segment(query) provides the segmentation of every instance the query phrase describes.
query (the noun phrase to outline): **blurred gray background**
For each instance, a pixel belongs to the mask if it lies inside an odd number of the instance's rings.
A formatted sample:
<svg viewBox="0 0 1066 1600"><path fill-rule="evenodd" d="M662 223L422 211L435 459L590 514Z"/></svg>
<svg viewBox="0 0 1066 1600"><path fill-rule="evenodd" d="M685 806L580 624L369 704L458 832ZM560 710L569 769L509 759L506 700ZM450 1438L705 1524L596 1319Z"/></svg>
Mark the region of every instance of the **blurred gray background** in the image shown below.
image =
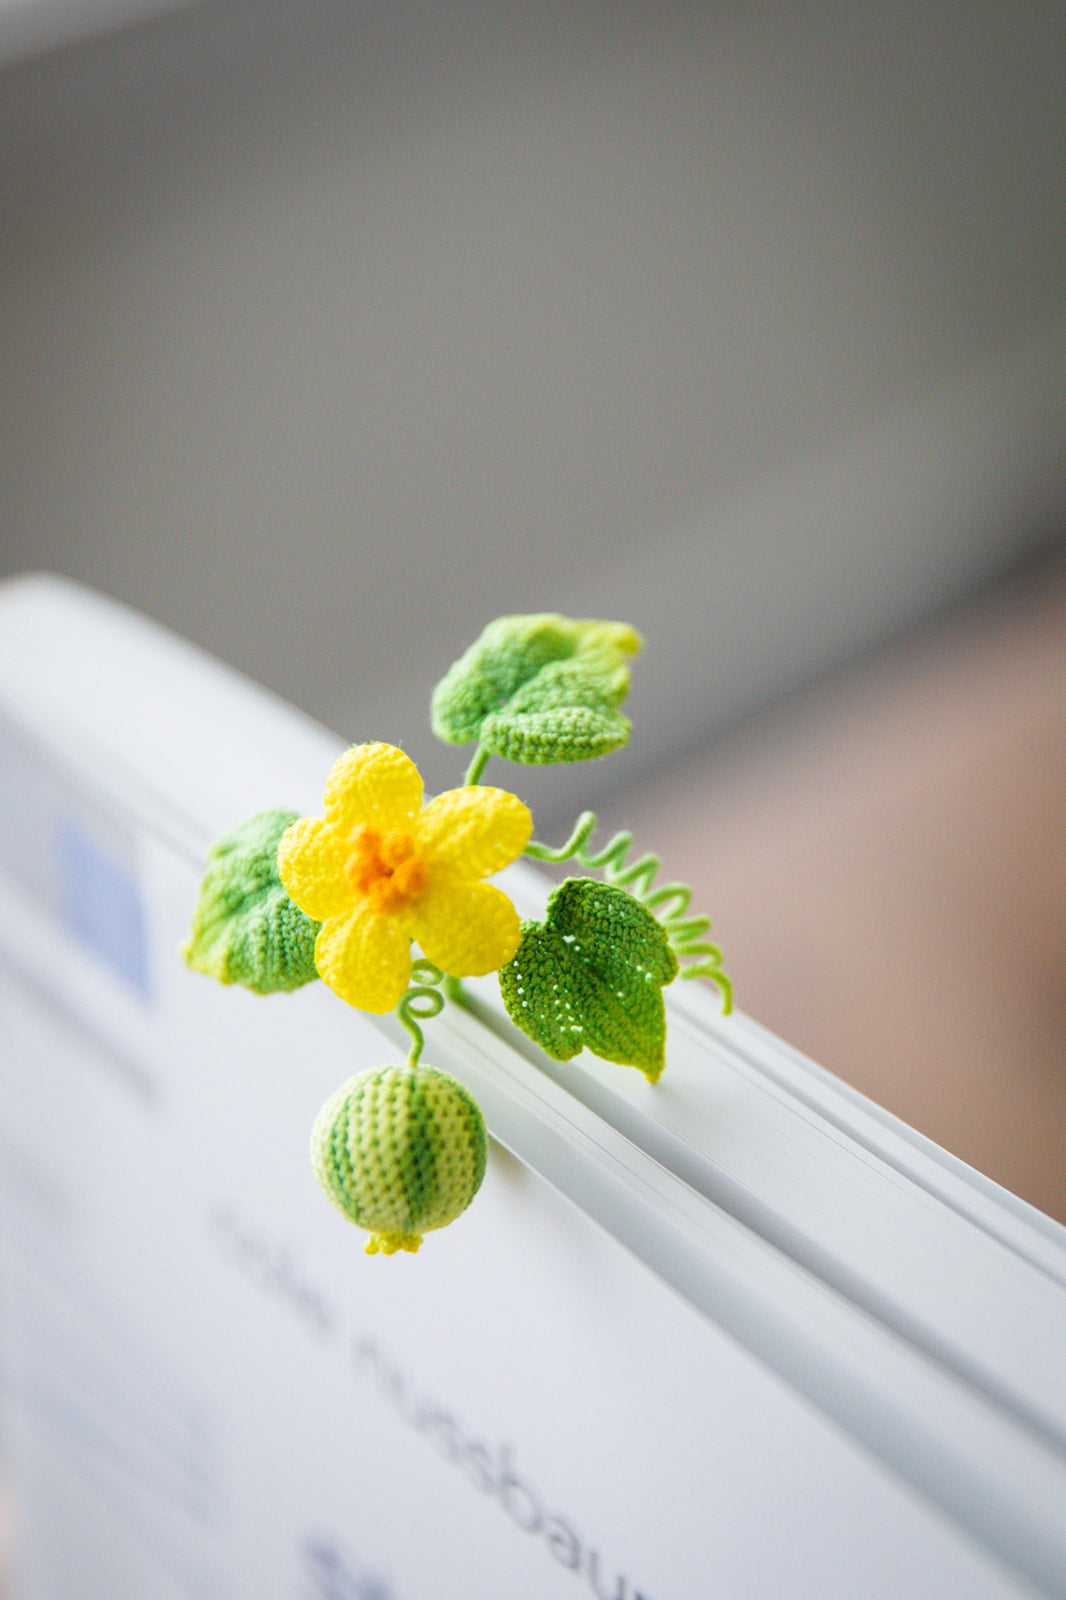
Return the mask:
<svg viewBox="0 0 1066 1600"><path fill-rule="evenodd" d="M222 0L135 16L136 0L108 10L23 1L0 11L0 577L42 567L81 579L171 625L347 736L404 743L434 789L457 782L466 758L435 745L425 728L428 688L489 618L505 611L553 610L631 620L649 640L635 668L630 749L584 770L489 774L533 799L542 833L590 799L669 797L679 761L726 763L801 701L915 638L998 591L1006 574L1055 564L1066 510L1066 9L1042 4L417 4L359 0ZM830 1038L771 998L761 1013L824 1061L855 1077L870 1042ZM767 885L725 907L721 936L781 922ZM1066 955L1058 950L1058 995L1066 1008ZM828 975L827 1005L850 1009ZM864 944L854 913L842 938ZM769 807L766 838L786 825Z"/></svg>

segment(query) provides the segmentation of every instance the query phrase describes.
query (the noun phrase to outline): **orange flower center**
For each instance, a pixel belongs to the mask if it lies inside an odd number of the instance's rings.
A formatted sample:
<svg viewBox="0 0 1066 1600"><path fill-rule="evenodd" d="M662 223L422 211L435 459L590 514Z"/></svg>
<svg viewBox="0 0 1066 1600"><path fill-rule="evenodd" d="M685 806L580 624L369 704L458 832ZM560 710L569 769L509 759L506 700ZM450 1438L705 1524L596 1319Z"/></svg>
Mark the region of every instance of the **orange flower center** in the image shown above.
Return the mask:
<svg viewBox="0 0 1066 1600"><path fill-rule="evenodd" d="M408 899L424 889L426 879L426 865L414 856L414 846L410 835L399 829L392 829L383 834L361 824L353 833L351 853L345 865L345 875L356 893L369 900L374 910L385 913L395 913Z"/></svg>

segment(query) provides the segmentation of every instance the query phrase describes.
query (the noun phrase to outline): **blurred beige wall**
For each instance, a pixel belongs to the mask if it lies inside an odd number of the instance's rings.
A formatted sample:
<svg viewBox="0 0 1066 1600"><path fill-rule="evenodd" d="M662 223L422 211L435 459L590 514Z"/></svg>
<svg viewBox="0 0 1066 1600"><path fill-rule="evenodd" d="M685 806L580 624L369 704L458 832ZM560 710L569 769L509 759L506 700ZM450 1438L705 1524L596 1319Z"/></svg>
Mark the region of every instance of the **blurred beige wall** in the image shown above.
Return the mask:
<svg viewBox="0 0 1066 1600"><path fill-rule="evenodd" d="M8 65L0 75L0 571L49 567L88 581L175 626L341 731L420 742L425 688L491 614L532 609L626 613L656 644L634 692L644 766L921 613L1042 537L1062 502L1066 425L1065 12L1050 5L434 6L223 0ZM431 783L452 771L426 750Z"/></svg>
<svg viewBox="0 0 1066 1600"><path fill-rule="evenodd" d="M618 825L632 830L637 848L662 851L663 876L691 883L697 906L712 916L739 1007L965 1161L1066 1224L1066 637L1066 560L1059 556L1015 576L761 716L600 809L601 838Z"/></svg>

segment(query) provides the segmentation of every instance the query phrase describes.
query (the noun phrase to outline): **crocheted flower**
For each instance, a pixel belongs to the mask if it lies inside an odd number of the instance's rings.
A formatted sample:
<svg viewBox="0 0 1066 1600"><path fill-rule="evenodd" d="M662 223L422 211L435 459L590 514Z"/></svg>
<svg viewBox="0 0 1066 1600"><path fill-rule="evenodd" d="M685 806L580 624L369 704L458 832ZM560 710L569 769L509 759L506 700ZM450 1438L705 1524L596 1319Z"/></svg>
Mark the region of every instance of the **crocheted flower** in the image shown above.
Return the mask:
<svg viewBox="0 0 1066 1600"><path fill-rule="evenodd" d="M412 938L429 961L453 976L481 976L497 969L515 955L520 932L518 915L506 895L482 880L520 856L529 839L533 824L528 808L512 794L476 785L442 794L423 807L423 784L415 765L402 751L384 744L363 744L349 749L332 768L326 783L323 819L303 818L287 829L278 846L278 871L289 897L310 917L323 923L315 944L315 963L322 978L340 997L359 1009L384 1014L396 1005L410 983Z"/></svg>

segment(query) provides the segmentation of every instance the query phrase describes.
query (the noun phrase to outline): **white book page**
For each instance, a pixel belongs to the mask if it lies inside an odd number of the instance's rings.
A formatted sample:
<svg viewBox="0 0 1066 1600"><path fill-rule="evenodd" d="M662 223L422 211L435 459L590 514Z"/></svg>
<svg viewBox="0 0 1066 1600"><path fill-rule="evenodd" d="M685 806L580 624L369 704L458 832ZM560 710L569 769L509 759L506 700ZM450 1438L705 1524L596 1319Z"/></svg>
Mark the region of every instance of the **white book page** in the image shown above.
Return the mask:
<svg viewBox="0 0 1066 1600"><path fill-rule="evenodd" d="M483 1190L468 1213L411 1257L373 1258L316 1189L307 1160L307 1133L320 1103L351 1072L397 1057L392 1039L319 986L270 1000L223 989L186 970L177 957L198 880L192 856L64 774L61 762L38 786L38 887L7 877L0 903L0 943L4 951L2 1168L7 1220L7 1420L24 1529L19 1600L143 1600L147 1594L282 1600L416 1600L422 1596L679 1600L694 1596L899 1600L957 1594L992 1600L1037 1592L870 1455L529 1166L494 1144ZM94 917L92 905L107 886L111 911Z"/></svg>

